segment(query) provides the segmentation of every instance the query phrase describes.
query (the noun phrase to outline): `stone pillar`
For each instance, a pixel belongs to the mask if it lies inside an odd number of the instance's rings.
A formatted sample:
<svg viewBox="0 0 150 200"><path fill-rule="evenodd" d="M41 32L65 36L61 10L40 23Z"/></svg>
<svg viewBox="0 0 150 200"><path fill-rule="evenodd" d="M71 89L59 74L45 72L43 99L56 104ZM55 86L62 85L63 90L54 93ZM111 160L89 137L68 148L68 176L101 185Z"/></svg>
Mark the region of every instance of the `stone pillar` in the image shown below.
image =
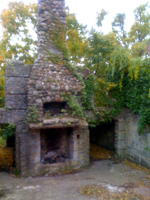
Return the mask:
<svg viewBox="0 0 150 200"><path fill-rule="evenodd" d="M79 166L81 166L88 165L89 163L89 133L88 124L84 121L82 126L75 129L74 128L73 135L73 162L77 162Z"/></svg>
<svg viewBox="0 0 150 200"><path fill-rule="evenodd" d="M38 59L44 58L46 59L49 55L49 53L60 55L62 52L59 51L54 43L52 35L55 34L60 34L59 26L60 22L65 28L66 22L65 2L64 0L39 0L38 3L37 15L37 19L38 47Z"/></svg>
<svg viewBox="0 0 150 200"><path fill-rule="evenodd" d="M30 132L30 139L29 144L30 162L31 166L32 164L36 164L40 163L41 154L41 150L40 135L40 130L33 130L31 131Z"/></svg>
<svg viewBox="0 0 150 200"><path fill-rule="evenodd" d="M121 159L125 159L127 156L127 130L126 115L126 111L125 109L118 115L117 120L115 126L116 142L115 146L116 150L116 152L117 156Z"/></svg>
<svg viewBox="0 0 150 200"><path fill-rule="evenodd" d="M6 66L5 77L5 98L6 114L5 118L7 119L7 123L11 123L15 125L16 127L16 153L15 151L16 159L16 166L18 171L22 173L26 172L27 170L27 165L28 161L27 158L28 140L27 131L27 126L25 123L27 111L27 83L30 76L30 74L32 66L26 65L19 61L14 61L10 63L12 64Z"/></svg>

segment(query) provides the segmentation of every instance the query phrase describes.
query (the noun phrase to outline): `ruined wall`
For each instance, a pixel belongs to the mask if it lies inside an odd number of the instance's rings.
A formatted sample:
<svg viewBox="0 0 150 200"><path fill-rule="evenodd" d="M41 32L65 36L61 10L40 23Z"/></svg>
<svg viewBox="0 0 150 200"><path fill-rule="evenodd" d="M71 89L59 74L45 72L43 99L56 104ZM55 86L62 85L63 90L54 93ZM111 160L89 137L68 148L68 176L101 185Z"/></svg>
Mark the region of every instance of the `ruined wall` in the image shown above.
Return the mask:
<svg viewBox="0 0 150 200"><path fill-rule="evenodd" d="M0 109L0 123L13 123L16 127L16 162L18 171L23 175L21 176L38 175L44 172L41 170L57 171L66 166L70 167L74 166L77 168L84 165L88 165L89 161L89 134L88 125L86 121L69 116L69 113L61 114L61 116L46 116L44 112L44 103L48 103L53 102L57 103L61 102L65 103L64 97L62 95L65 93L70 92L70 94L75 94L80 95L82 85L73 72L73 71L68 68L67 64L67 56L64 60L63 49L58 47L59 43L54 42L53 37L54 35L65 41L66 17L64 0L39 0L38 5L37 23L38 37L37 58L34 63L34 67L24 65L20 62L15 61L6 67L5 92L6 109ZM56 166L52 165L42 165L41 158L40 129L44 128L46 129L57 128L68 128L69 126L74 130L71 138L73 146L70 152L72 155L72 159L63 164L61 163ZM38 113L38 120L32 124L32 122L26 121L30 113L29 110L33 105ZM63 28L60 32L59 27L60 23ZM51 56L60 59L52 60ZM30 115L32 120L34 117Z"/></svg>
<svg viewBox="0 0 150 200"><path fill-rule="evenodd" d="M119 114L118 119L118 124L117 128L118 134L117 149L117 153L120 157L127 158L134 162L146 167L150 169L150 127L147 126L147 127L140 136L137 131L139 116L134 114L129 110L127 109L125 109Z"/></svg>
<svg viewBox="0 0 150 200"><path fill-rule="evenodd" d="M138 123L139 119L138 115L133 114L130 112L128 112L127 115L127 125L128 123L127 130L127 157L131 160L137 163L150 169L150 127L147 126L146 128L140 136L137 132Z"/></svg>
<svg viewBox="0 0 150 200"><path fill-rule="evenodd" d="M6 66L5 79L5 107L6 116L5 118L7 123L11 123L15 125L16 127L16 153L15 151L16 157L16 166L19 171L26 171L27 157L27 152L28 146L27 148L28 140L28 130L27 126L25 122L27 113L27 83L29 79L32 67L33 66L29 66L25 65L21 62L17 61L13 61L8 65ZM5 122L0 120L0 124L1 123Z"/></svg>

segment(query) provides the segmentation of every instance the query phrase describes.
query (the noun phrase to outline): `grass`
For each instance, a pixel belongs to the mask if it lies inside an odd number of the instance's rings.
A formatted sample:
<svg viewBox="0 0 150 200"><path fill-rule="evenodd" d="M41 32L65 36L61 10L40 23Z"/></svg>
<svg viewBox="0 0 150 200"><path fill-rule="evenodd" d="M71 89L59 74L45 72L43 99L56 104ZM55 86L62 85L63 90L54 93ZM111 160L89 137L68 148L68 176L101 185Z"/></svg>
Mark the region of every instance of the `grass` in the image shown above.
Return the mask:
<svg viewBox="0 0 150 200"><path fill-rule="evenodd" d="M1 137L0 138L0 148L2 148L6 147L6 140L2 140L4 139Z"/></svg>

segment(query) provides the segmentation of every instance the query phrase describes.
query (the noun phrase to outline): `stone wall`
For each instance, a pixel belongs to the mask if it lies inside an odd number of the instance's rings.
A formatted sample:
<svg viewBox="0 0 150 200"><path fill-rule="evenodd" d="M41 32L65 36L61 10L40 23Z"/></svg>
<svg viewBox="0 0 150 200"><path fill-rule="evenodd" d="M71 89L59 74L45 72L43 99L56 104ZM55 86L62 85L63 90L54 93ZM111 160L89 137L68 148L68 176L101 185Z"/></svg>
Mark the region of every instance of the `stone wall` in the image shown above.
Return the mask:
<svg viewBox="0 0 150 200"><path fill-rule="evenodd" d="M128 112L127 115L127 125L128 123L127 130L127 157L131 160L137 163L150 169L150 127L147 126L146 128L140 136L137 132L138 123L139 119L138 115L133 114L130 112Z"/></svg>
<svg viewBox="0 0 150 200"><path fill-rule="evenodd" d="M22 171L26 171L27 155L27 150L28 138L27 134L28 130L27 126L25 122L27 113L27 83L29 79L32 67L33 66L29 66L25 65L21 62L17 61L14 61L10 64L6 66L5 79L5 102L6 110L5 108L6 114L6 122L14 124L16 127L16 148L15 146L16 152L15 151L16 157L16 166L18 170L19 171L24 172ZM1 121L0 119L0 123L2 123Z"/></svg>
<svg viewBox="0 0 150 200"><path fill-rule="evenodd" d="M0 124L6 124L7 122L7 112L5 108L0 108Z"/></svg>
<svg viewBox="0 0 150 200"><path fill-rule="evenodd" d="M124 109L119 115L118 118L118 122L117 129L118 133L117 144L117 152L118 156L125 158L127 158L134 162L146 167L150 169L150 127L147 126L147 127L140 136L137 131L139 116L134 114L129 110L128 109Z"/></svg>

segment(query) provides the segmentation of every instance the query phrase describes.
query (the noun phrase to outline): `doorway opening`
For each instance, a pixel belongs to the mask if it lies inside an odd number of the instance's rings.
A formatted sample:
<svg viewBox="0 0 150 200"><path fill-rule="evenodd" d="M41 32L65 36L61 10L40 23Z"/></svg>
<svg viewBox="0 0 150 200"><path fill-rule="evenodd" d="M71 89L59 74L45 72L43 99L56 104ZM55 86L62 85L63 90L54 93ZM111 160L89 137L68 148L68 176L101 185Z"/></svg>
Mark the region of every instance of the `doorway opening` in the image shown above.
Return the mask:
<svg viewBox="0 0 150 200"><path fill-rule="evenodd" d="M112 122L102 123L98 125L95 127L89 127L90 133L90 156L92 160L106 159L110 159L113 157L114 157L116 150L115 146L116 140L115 128L116 122L115 120L112 120Z"/></svg>

